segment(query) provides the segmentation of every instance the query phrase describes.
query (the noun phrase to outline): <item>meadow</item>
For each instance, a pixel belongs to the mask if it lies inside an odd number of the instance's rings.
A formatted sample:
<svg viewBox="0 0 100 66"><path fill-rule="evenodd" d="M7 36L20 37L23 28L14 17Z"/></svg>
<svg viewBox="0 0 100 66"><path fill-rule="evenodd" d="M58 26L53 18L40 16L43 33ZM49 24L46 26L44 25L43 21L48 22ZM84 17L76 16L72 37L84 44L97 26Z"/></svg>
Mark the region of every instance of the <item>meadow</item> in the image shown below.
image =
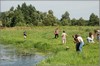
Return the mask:
<svg viewBox="0 0 100 66"><path fill-rule="evenodd" d="M47 58L46 59L41 61L37 66L54 66L52 65L59 66L57 65L62 66L80 66L93 65L97 66L99 63L99 46L100 46L98 41L95 38L95 43L88 43L86 40L87 37L89 32L93 32L95 28L96 29L100 28L98 27L100 26L52 26L54 27L50 26L42 26L40 27L18 27L8 28L4 28L0 29L0 44L9 45L7 44L14 46L16 48L18 56L19 55L30 55L35 53L33 52L38 52L46 54L49 54ZM83 46L83 51L79 54L77 53L75 49L75 45L73 41L72 35L76 35L74 34L80 34L82 36L85 43L84 48ZM64 29L67 34L68 35L66 41L67 39L67 43L63 45L61 39L61 34ZM55 39L54 36L54 30L58 27L60 31L59 36L59 38ZM27 34L27 38L25 39L24 40L23 33L25 30ZM69 46L69 49L66 49L66 46Z"/></svg>

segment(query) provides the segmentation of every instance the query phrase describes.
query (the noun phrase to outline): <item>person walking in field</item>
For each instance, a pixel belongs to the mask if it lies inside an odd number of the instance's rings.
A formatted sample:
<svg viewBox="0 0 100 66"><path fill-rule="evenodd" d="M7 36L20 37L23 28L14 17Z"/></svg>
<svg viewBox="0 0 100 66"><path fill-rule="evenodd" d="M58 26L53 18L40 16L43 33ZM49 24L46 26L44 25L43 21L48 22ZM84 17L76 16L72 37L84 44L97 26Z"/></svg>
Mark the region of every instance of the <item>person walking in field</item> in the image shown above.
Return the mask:
<svg viewBox="0 0 100 66"><path fill-rule="evenodd" d="M25 40L27 36L26 31L25 30L23 33L24 37Z"/></svg>
<svg viewBox="0 0 100 66"><path fill-rule="evenodd" d="M63 31L62 36L62 43L65 44L66 44L66 39L67 33L66 35L65 31Z"/></svg>
<svg viewBox="0 0 100 66"><path fill-rule="evenodd" d="M54 32L55 36L55 38L58 38L59 36L59 31L57 27Z"/></svg>
<svg viewBox="0 0 100 66"><path fill-rule="evenodd" d="M89 37L87 37L87 41L90 43L94 43L94 34L93 36L92 32L89 32Z"/></svg>

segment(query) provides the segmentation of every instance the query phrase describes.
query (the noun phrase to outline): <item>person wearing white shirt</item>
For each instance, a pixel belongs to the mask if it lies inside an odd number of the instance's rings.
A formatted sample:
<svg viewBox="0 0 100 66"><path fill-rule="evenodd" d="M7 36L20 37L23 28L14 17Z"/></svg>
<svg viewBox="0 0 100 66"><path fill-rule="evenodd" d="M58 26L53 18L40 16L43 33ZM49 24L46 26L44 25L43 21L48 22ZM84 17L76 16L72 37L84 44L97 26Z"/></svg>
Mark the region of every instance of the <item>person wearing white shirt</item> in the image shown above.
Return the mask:
<svg viewBox="0 0 100 66"><path fill-rule="evenodd" d="M87 41L90 43L94 43L94 34L93 36L92 32L89 32L89 37L87 37Z"/></svg>
<svg viewBox="0 0 100 66"><path fill-rule="evenodd" d="M65 31L63 31L62 36L62 43L65 44L66 44L66 39L67 33L66 35Z"/></svg>
<svg viewBox="0 0 100 66"><path fill-rule="evenodd" d="M82 48L84 44L84 42L81 36L77 35L79 36L77 37L79 44L80 42L79 50L82 51Z"/></svg>

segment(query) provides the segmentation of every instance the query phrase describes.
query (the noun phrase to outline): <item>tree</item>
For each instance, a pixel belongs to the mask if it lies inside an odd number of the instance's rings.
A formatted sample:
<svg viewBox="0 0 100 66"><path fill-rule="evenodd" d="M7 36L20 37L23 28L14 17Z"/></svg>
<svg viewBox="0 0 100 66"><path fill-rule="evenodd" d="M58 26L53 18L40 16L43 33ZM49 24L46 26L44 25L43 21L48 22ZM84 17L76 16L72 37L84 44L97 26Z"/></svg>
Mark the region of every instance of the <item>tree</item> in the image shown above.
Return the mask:
<svg viewBox="0 0 100 66"><path fill-rule="evenodd" d="M2 22L3 27L5 27L7 24L7 17L5 16L7 16L6 12L2 12L1 14L0 12L1 16L0 14L0 19Z"/></svg>
<svg viewBox="0 0 100 66"><path fill-rule="evenodd" d="M77 21L74 17L71 21L69 16L71 15L66 11L63 15L62 13L62 18L59 20L55 17L52 10L48 10L48 12L41 12L37 10L36 9L35 7L31 5L31 4L27 6L26 3L21 4L23 5L18 5L16 9L14 9L13 5L9 10L9 11L4 12L0 12L0 19L2 23L3 26L5 27L5 26L9 27L20 26L27 26L25 25L32 26L39 26L37 25L42 26L49 26L62 25L64 26L69 25L67 26L73 25L71 26L77 25L81 26L88 25L94 26L99 25L99 20L98 16L93 13L91 14L89 20L84 20L82 17L78 20Z"/></svg>
<svg viewBox="0 0 100 66"><path fill-rule="evenodd" d="M69 15L70 14L66 11L62 16L61 20L60 20L62 25L64 26L67 25L70 25L71 23ZM64 21L64 22L63 23L63 21ZM65 24L65 25L64 25L64 24Z"/></svg>
<svg viewBox="0 0 100 66"><path fill-rule="evenodd" d="M78 26L84 26L85 25L85 21L82 17L80 18L79 18L78 22Z"/></svg>
<svg viewBox="0 0 100 66"><path fill-rule="evenodd" d="M69 15L70 15L67 11L62 15L62 19L65 18L65 19L69 19L70 18Z"/></svg>
<svg viewBox="0 0 100 66"><path fill-rule="evenodd" d="M38 25L39 19L39 14L37 12L33 12L30 18L31 18L32 22L31 23L36 26Z"/></svg>
<svg viewBox="0 0 100 66"><path fill-rule="evenodd" d="M3 27L7 27L5 26L10 27L11 21L13 17L13 11L8 11L6 12L2 12L1 15L1 19Z"/></svg>
<svg viewBox="0 0 100 66"><path fill-rule="evenodd" d="M21 8L19 4L17 7L17 10L21 10Z"/></svg>
<svg viewBox="0 0 100 66"><path fill-rule="evenodd" d="M68 25L68 20L67 19L63 19L61 22L61 23L63 26Z"/></svg>
<svg viewBox="0 0 100 66"><path fill-rule="evenodd" d="M53 15L53 11L51 10L49 10L48 13L49 14Z"/></svg>
<svg viewBox="0 0 100 66"><path fill-rule="evenodd" d="M12 6L10 9L10 11L14 11L14 7Z"/></svg>
<svg viewBox="0 0 100 66"><path fill-rule="evenodd" d="M89 20L88 25L93 25L91 26L99 25L99 20L98 16L93 13L90 15L90 16Z"/></svg>
<svg viewBox="0 0 100 66"><path fill-rule="evenodd" d="M51 25L49 26L55 26L53 25L57 24L57 20L55 16L53 15L53 11L51 10L49 10L47 16L45 18L44 17L43 24L47 26Z"/></svg>
<svg viewBox="0 0 100 66"><path fill-rule="evenodd" d="M71 21L71 25L73 26L78 25L78 23L76 19L74 17Z"/></svg>
<svg viewBox="0 0 100 66"><path fill-rule="evenodd" d="M15 19L16 17L15 21L17 26L25 26L25 24L26 24L24 20L24 16L21 10L15 10Z"/></svg>

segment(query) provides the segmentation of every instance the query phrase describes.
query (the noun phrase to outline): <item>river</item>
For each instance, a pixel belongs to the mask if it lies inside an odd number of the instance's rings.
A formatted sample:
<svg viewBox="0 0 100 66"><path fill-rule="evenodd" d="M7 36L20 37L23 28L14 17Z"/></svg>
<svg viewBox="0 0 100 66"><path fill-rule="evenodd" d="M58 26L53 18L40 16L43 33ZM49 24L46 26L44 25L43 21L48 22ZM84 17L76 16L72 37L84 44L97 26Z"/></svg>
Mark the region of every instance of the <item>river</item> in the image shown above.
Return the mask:
<svg viewBox="0 0 100 66"><path fill-rule="evenodd" d="M18 56L16 55L16 51L13 47L5 45L0 44L0 66L37 66L35 65L41 61L41 60L45 59L45 56L43 55L37 54L35 53L34 55L30 56Z"/></svg>

